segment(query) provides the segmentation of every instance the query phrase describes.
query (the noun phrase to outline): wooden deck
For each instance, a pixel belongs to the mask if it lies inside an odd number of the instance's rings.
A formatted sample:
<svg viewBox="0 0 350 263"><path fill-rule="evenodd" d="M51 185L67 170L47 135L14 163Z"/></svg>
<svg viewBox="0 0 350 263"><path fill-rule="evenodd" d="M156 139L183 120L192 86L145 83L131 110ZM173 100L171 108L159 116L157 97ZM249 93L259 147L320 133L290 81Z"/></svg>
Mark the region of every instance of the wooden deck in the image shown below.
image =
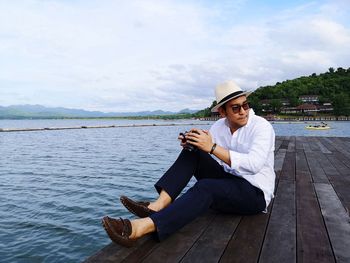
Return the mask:
<svg viewBox="0 0 350 263"><path fill-rule="evenodd" d="M190 223L175 234L161 243L156 242L153 238L148 236L138 242L138 246L127 249L114 244L109 245L89 258L85 262L231 262L265 262L270 263L309 262L350 262L350 138L322 137L276 137L275 168L277 177L275 198L269 207L269 213L252 216L240 216L219 214L212 211Z"/></svg>

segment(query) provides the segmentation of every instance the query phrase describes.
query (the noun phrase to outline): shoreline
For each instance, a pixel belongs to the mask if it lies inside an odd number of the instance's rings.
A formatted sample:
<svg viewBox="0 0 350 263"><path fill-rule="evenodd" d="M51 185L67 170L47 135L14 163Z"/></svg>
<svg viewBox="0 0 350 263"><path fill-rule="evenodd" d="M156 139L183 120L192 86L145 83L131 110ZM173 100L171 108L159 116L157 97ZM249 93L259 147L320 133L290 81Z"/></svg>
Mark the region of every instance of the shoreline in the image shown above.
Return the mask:
<svg viewBox="0 0 350 263"><path fill-rule="evenodd" d="M318 117L320 116L315 117L307 116L309 117L303 116L293 117L285 117L287 118L272 116L264 116L258 115L260 116L271 122L294 122L298 123L310 121L316 122L323 121L327 122L332 121L350 121L350 116L336 116L322 117ZM213 117L209 117L201 118L198 120L207 121L215 121L219 119L219 118L220 117L217 116Z"/></svg>
<svg viewBox="0 0 350 263"><path fill-rule="evenodd" d="M195 126L200 124L198 123L185 122L183 123L152 123L136 124L114 125L82 125L74 126L52 127L32 127L16 128L18 127L2 128L0 126L0 132L16 132L39 131L65 130L84 129L88 129L111 128L119 128L142 127L150 127L173 126ZM321 120L267 120L272 124L310 124L319 123ZM211 118L197 120L203 122L199 125L212 125L212 122L217 119ZM350 120L326 120L326 122L346 122L350 121ZM60 118L56 120L61 120ZM182 119L185 120L187 119Z"/></svg>
<svg viewBox="0 0 350 263"><path fill-rule="evenodd" d="M76 129L86 129L107 128L120 128L141 127L149 127L170 126L194 126L199 124L193 123L170 123L168 124L140 124L120 125L107 125L89 126L81 125L83 126L62 127L54 127L34 128L0 128L0 132L16 132L35 131L61 130ZM200 125L210 125L210 123L204 123Z"/></svg>
<svg viewBox="0 0 350 263"><path fill-rule="evenodd" d="M270 123L277 124L303 124L314 123L318 123L321 121L317 120L313 120L297 121L279 120L269 120ZM329 120L331 121L326 121L329 122L349 122L350 120Z"/></svg>

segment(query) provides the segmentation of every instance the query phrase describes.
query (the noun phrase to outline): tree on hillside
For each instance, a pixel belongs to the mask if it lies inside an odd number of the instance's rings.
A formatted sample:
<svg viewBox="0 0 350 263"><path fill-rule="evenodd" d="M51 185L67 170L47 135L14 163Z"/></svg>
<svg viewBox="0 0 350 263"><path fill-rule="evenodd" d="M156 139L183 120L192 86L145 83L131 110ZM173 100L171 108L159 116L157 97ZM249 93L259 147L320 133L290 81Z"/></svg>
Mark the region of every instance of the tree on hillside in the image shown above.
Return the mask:
<svg viewBox="0 0 350 263"><path fill-rule="evenodd" d="M300 77L292 80L288 80L277 83L273 86L267 86L258 88L252 95L252 103L254 107L259 108L259 102L266 99L270 100L281 99L288 99L290 103L290 106L294 107L301 104L299 97L302 95L318 95L322 101L319 102L330 102L338 105L334 108L339 109L334 112L336 115L346 113L345 108L350 107L350 102L346 99L342 98L340 94L350 94L350 69L345 69L340 67L335 70L333 67L330 67L328 72L318 75L314 73L312 75ZM273 108L277 109L277 102L274 102ZM340 99L345 104L341 106Z"/></svg>
<svg viewBox="0 0 350 263"><path fill-rule="evenodd" d="M301 104L303 102L297 97L291 97L289 98L290 106L295 107Z"/></svg>
<svg viewBox="0 0 350 263"><path fill-rule="evenodd" d="M339 67L336 70L332 67L330 67L327 72L318 75L314 72L309 76L304 76L291 80L286 80L281 82L277 82L275 86L267 86L259 87L248 99L252 108L254 109L257 114L263 114L263 107L261 101L265 100L269 101L273 104L264 108L278 112L281 105L279 105L278 100L288 100L291 107L295 107L303 103L298 99L302 95L319 95L319 103L328 102L332 103L334 110L334 114L339 115L350 115L349 111L350 105L350 68L346 69ZM215 104L214 103L208 108L199 113L211 116L210 115L210 110Z"/></svg>
<svg viewBox="0 0 350 263"><path fill-rule="evenodd" d="M254 109L255 113L259 115L260 114L262 114L262 111L263 107L261 103L260 104L260 100L259 96L256 96L255 92L247 98L249 99L248 100L250 107Z"/></svg>
<svg viewBox="0 0 350 263"><path fill-rule="evenodd" d="M350 114L350 102L349 95L345 93L341 93L334 96L333 101L334 114L337 115L344 115L349 116Z"/></svg>
<svg viewBox="0 0 350 263"><path fill-rule="evenodd" d="M283 106L280 99L272 99L270 102L271 109L273 113L279 113L282 106Z"/></svg>
<svg viewBox="0 0 350 263"><path fill-rule="evenodd" d="M337 69L337 73L344 74L346 73L346 70L341 67L338 67Z"/></svg>

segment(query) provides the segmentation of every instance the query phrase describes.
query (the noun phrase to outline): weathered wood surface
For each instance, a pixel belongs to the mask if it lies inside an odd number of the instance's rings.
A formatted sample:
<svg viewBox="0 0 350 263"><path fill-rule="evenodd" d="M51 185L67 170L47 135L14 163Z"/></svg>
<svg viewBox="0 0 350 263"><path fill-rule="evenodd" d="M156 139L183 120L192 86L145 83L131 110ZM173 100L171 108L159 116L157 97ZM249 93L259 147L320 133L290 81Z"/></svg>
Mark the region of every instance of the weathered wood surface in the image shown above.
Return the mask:
<svg viewBox="0 0 350 263"><path fill-rule="evenodd" d="M84 262L177 262L279 262L287 263L302 262L350 262L350 138L302 137L276 137L275 160L276 182L275 197L269 208L268 213L251 216L225 215L211 211L195 220L161 243L156 242L151 236L146 237L139 241L137 246L129 249L121 247L115 244L111 244L89 258Z"/></svg>

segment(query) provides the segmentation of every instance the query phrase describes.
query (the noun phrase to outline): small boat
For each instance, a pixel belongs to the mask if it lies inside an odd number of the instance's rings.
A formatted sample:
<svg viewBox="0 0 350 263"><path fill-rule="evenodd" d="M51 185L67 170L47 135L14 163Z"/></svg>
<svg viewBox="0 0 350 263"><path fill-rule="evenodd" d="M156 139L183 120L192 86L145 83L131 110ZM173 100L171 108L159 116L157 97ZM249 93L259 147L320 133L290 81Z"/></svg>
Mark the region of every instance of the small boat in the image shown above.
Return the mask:
<svg viewBox="0 0 350 263"><path fill-rule="evenodd" d="M331 128L331 127L326 124L328 123L321 122L321 124L311 125L305 126L306 129L313 130L327 130Z"/></svg>

